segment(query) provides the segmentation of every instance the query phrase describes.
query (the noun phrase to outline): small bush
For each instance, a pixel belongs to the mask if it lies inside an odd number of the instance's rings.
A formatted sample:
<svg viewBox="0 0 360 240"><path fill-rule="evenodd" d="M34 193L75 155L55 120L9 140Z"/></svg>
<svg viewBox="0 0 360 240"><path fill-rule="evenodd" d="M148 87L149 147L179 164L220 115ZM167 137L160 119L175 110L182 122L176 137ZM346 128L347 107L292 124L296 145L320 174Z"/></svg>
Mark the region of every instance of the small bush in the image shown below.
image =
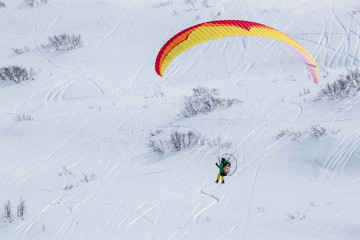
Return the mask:
<svg viewBox="0 0 360 240"><path fill-rule="evenodd" d="M22 54L30 52L30 49L26 46L22 47L24 48L12 48L12 49L16 55L22 55Z"/></svg>
<svg viewBox="0 0 360 240"><path fill-rule="evenodd" d="M199 144L201 139L201 135L198 134L191 131L189 131L186 133L181 133L177 131L175 131L170 135L170 139L169 144L170 144L170 148L175 151L179 151L182 149L190 148L195 146Z"/></svg>
<svg viewBox="0 0 360 240"><path fill-rule="evenodd" d="M282 128L282 131L281 129L276 137L278 139L279 139L287 135L289 131L288 129L284 130Z"/></svg>
<svg viewBox="0 0 360 240"><path fill-rule="evenodd" d="M208 0L204 0L200 3L202 3L203 7L208 8L210 8L211 7L209 3L208 4Z"/></svg>
<svg viewBox="0 0 360 240"><path fill-rule="evenodd" d="M227 149L231 148L232 143L229 141L225 141L224 143L220 137L217 138L211 141L209 140L207 141L207 145L211 146L209 147L214 147L223 149L227 148Z"/></svg>
<svg viewBox="0 0 360 240"><path fill-rule="evenodd" d="M308 131L307 129L308 134L313 138L317 140L322 137L327 135L327 129L322 127L319 125L312 125Z"/></svg>
<svg viewBox="0 0 360 240"><path fill-rule="evenodd" d="M180 151L185 149L194 148L200 146L207 146L210 148L216 147L217 149L222 148L230 148L232 144L230 141L222 141L220 137L214 139L210 139L206 138L199 133L190 130L186 132L173 131L169 136L168 140L160 140L161 135L155 135L151 134L151 138L147 144L148 148L151 152L155 152L163 154L168 150L173 151Z"/></svg>
<svg viewBox="0 0 360 240"><path fill-rule="evenodd" d="M31 69L27 69L23 67L17 66L7 66L9 67L4 67L0 68L0 80L8 81L12 81L18 83L23 81L32 80L34 79L35 73L34 69L30 68Z"/></svg>
<svg viewBox="0 0 360 240"><path fill-rule="evenodd" d="M306 215L298 211L295 213L288 213L287 215L290 220L298 220L302 221L302 220L306 219Z"/></svg>
<svg viewBox="0 0 360 240"><path fill-rule="evenodd" d="M24 2L25 6L34 7L34 6L48 3L48 0L24 0Z"/></svg>
<svg viewBox="0 0 360 240"><path fill-rule="evenodd" d="M173 2L171 1L167 1L165 2L161 2L154 5L155 8L159 8L168 6L173 4Z"/></svg>
<svg viewBox="0 0 360 240"><path fill-rule="evenodd" d="M350 90L351 89L347 87L346 82L345 82L341 80L338 80L332 83L327 83L326 87L321 89L321 97L326 96L327 96L329 100L342 99L343 99L349 96Z"/></svg>
<svg viewBox="0 0 360 240"><path fill-rule="evenodd" d="M71 176L69 175L74 176L72 172L67 168L64 166L63 165L62 172L59 172L59 176Z"/></svg>
<svg viewBox="0 0 360 240"><path fill-rule="evenodd" d="M302 97L306 95L310 94L310 89L305 89L305 88L301 91L303 92L299 92L299 97Z"/></svg>
<svg viewBox="0 0 360 240"><path fill-rule="evenodd" d="M345 75L340 75L340 79L339 79L332 83L327 83L326 87L322 88L321 92L319 93L319 97L322 98L322 97L326 97L330 100L340 99L341 100L355 94L360 91L360 73L359 69L354 69L356 70L349 70L347 74Z"/></svg>
<svg viewBox="0 0 360 240"><path fill-rule="evenodd" d="M36 1L37 0L24 0L24 4L27 6L33 7L35 5Z"/></svg>
<svg viewBox="0 0 360 240"><path fill-rule="evenodd" d="M158 129L154 132L150 133L150 136L153 137L158 135L162 133L162 130L160 129Z"/></svg>
<svg viewBox="0 0 360 240"><path fill-rule="evenodd" d="M187 10L189 11L196 10L202 7L204 8L208 8L211 7L209 3L208 4L208 0L184 0L184 2L187 6Z"/></svg>
<svg viewBox="0 0 360 240"><path fill-rule="evenodd" d="M198 1L196 0L186 0L184 1L187 6L189 11L190 11L195 9L195 3Z"/></svg>
<svg viewBox="0 0 360 240"><path fill-rule="evenodd" d="M345 81L349 87L350 87L356 91L360 91L360 73L359 69L354 69L356 70L349 70L347 75L341 75L342 79L341 80Z"/></svg>
<svg viewBox="0 0 360 240"><path fill-rule="evenodd" d="M2 8L6 7L5 3L4 3L0 1L0 8Z"/></svg>
<svg viewBox="0 0 360 240"><path fill-rule="evenodd" d="M285 130L280 130L279 134L277 135L277 139L279 139L286 136L290 138L292 138L293 141L299 142L302 135L303 134L299 131L291 130L287 129Z"/></svg>
<svg viewBox="0 0 360 240"><path fill-rule="evenodd" d="M284 130L280 130L280 131L276 137L278 139L282 138L283 137L287 137L292 138L293 141L299 142L302 136L306 136L307 135L312 139L319 140L319 139L328 135L328 132L326 128L322 127L319 125L311 125L310 128L304 131L294 130L290 130L288 129ZM335 130L337 131L333 131L329 134L333 135L337 135L340 131L341 130Z"/></svg>
<svg viewBox="0 0 360 240"><path fill-rule="evenodd" d="M95 180L96 179L96 175L93 173L89 175L84 173L83 174L83 179L80 181L88 183Z"/></svg>
<svg viewBox="0 0 360 240"><path fill-rule="evenodd" d="M162 154L164 153L165 149L165 147L163 141L159 140L159 141L150 140L148 144L147 145L150 151L155 152Z"/></svg>
<svg viewBox="0 0 360 240"><path fill-rule="evenodd" d="M184 132L186 133L175 131L170 134L170 135L168 140L161 140L157 139L157 140L150 139L148 143L147 144L148 149L152 152L156 152L162 154L164 154L167 149L171 150L172 151L180 151L180 150L194 147L198 145L204 144L204 138L199 134L192 131ZM151 135L154 137L156 136Z"/></svg>
<svg viewBox="0 0 360 240"><path fill-rule="evenodd" d="M22 199L21 198L18 206L17 209L17 216L22 220L24 220L25 208L26 208L25 201Z"/></svg>
<svg viewBox="0 0 360 240"><path fill-rule="evenodd" d="M63 190L67 191L72 189L73 187L74 189L74 185L70 184L66 184L63 188Z"/></svg>
<svg viewBox="0 0 360 240"><path fill-rule="evenodd" d="M4 210L3 215L5 223L7 221L9 221L10 224L13 220L12 213L12 206L10 200L8 200L5 204L3 210Z"/></svg>
<svg viewBox="0 0 360 240"><path fill-rule="evenodd" d="M42 47L49 49L54 49L57 51L68 51L74 49L79 48L83 46L82 39L81 35L70 35L63 33L65 34L55 35L53 36L48 38L49 42L49 44Z"/></svg>
<svg viewBox="0 0 360 240"><path fill-rule="evenodd" d="M15 120L16 122L27 121L32 121L34 120L32 116L28 114L24 113L20 114L18 114Z"/></svg>
<svg viewBox="0 0 360 240"><path fill-rule="evenodd" d="M203 87L193 88L193 95L189 97L185 97L185 105L181 112L183 116L187 118L195 116L202 113L206 114L213 111L219 107L229 107L241 101L237 99L225 99L218 96L219 95L218 90L214 89L207 89Z"/></svg>

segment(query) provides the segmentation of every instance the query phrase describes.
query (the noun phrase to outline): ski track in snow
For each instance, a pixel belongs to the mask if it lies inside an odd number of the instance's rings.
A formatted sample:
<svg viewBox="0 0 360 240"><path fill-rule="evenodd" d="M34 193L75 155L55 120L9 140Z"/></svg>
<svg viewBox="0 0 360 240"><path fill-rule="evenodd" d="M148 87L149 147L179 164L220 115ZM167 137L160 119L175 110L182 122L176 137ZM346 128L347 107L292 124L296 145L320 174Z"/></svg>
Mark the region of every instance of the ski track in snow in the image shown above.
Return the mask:
<svg viewBox="0 0 360 240"><path fill-rule="evenodd" d="M340 143L333 148L329 155L329 158L325 162L323 166L322 172L320 174L319 178L330 177L335 177L343 172L347 164L352 158L355 151L359 149L360 145L360 127L355 129L351 129L352 133L342 139Z"/></svg>

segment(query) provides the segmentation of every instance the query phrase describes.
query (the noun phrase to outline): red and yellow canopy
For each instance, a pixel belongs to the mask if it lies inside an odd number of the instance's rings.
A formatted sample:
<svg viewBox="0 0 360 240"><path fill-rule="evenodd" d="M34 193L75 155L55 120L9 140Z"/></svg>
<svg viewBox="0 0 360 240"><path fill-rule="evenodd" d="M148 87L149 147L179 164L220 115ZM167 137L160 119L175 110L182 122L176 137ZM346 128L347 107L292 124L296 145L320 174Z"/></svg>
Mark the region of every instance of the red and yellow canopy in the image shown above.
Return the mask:
<svg viewBox="0 0 360 240"><path fill-rule="evenodd" d="M194 46L204 42L220 38L234 36L259 36L271 38L279 40L285 43L295 51L302 59L307 66L312 76L315 83L318 83L320 79L320 71L314 59L301 45L287 35L275 29L265 25L249 21L235 20L222 20L218 21L214 21L202 23L188 28L180 32L167 41L158 53L155 65L155 69L158 75L162 76L169 65L178 55Z"/></svg>

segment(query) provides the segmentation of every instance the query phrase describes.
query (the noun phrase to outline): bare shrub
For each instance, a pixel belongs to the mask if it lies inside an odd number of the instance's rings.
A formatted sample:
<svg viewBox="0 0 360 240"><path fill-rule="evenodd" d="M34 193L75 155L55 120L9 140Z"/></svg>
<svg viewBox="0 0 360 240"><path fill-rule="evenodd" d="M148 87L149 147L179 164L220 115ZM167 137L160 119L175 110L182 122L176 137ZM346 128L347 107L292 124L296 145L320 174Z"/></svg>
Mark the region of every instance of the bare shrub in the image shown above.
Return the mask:
<svg viewBox="0 0 360 240"><path fill-rule="evenodd" d="M185 149L189 149L201 146L207 146L210 148L214 147L223 149L224 148L231 148L232 143L229 141L224 141L219 137L215 139L204 138L206 137L195 131L190 130L185 132L175 131L170 132L169 139L161 140L162 136L162 131L157 135L151 135L151 138L147 144L148 148L151 152L156 152L162 154L168 151L180 151Z"/></svg>
<svg viewBox="0 0 360 240"><path fill-rule="evenodd" d="M5 3L4 3L0 1L0 8L2 8L6 7Z"/></svg>
<svg viewBox="0 0 360 240"><path fill-rule="evenodd" d="M82 39L81 35L69 35L65 33L62 34L53 36L48 38L49 42L49 44L48 45L44 45L43 47L49 49L54 49L57 51L68 51L74 49L79 48L83 46Z"/></svg>
<svg viewBox="0 0 360 240"><path fill-rule="evenodd" d="M150 133L150 137L151 135L153 137L158 135L162 133L162 130L161 129L157 129L155 132Z"/></svg>
<svg viewBox="0 0 360 240"><path fill-rule="evenodd" d="M63 188L63 190L67 191L72 189L73 187L74 189L74 185L70 184L66 184Z"/></svg>
<svg viewBox="0 0 360 240"><path fill-rule="evenodd" d="M299 92L299 96L302 97L306 95L310 94L310 89L307 89L303 88L302 92Z"/></svg>
<svg viewBox="0 0 360 240"><path fill-rule="evenodd" d="M0 80L8 81L12 81L18 83L23 81L32 80L34 79L35 73L34 69L30 68L31 69L26 69L26 68L19 66L7 66L9 67L4 67L0 68Z"/></svg>
<svg viewBox="0 0 360 240"><path fill-rule="evenodd" d="M83 174L83 179L80 181L88 183L95 180L96 179L96 175L93 173L89 175L84 173Z"/></svg>
<svg viewBox="0 0 360 240"><path fill-rule="evenodd" d="M231 107L233 105L242 102L238 99L234 98L230 99L225 99L226 105L227 107Z"/></svg>
<svg viewBox="0 0 360 240"><path fill-rule="evenodd" d="M26 208L25 201L22 199L21 198L17 208L17 217L18 217L22 220L24 220L25 208Z"/></svg>
<svg viewBox="0 0 360 240"><path fill-rule="evenodd" d="M308 131L307 129L308 134L313 138L317 140L322 137L327 135L327 129L322 127L319 125L312 125Z"/></svg>
<svg viewBox="0 0 360 240"><path fill-rule="evenodd" d="M39 5L48 3L49 0L25 0L23 1L25 5L26 6L33 7Z"/></svg>
<svg viewBox="0 0 360 240"><path fill-rule="evenodd" d="M193 94L189 97L185 96L185 100L184 107L181 111L182 115L187 118L195 116L201 113L206 114L215 110L216 108L224 106L229 107L236 103L241 101L237 99L228 99L220 98L219 95L218 90L214 89L207 89L203 87L198 87L193 89Z"/></svg>
<svg viewBox="0 0 360 240"><path fill-rule="evenodd" d="M353 19L354 17L354 16L360 13L360 6L357 7L353 10L352 10L350 14Z"/></svg>
<svg viewBox="0 0 360 240"><path fill-rule="evenodd" d="M326 87L322 88L321 92L319 93L319 97L322 98L322 97L326 97L330 100L340 99L341 100L355 94L360 91L360 73L359 69L354 69L356 70L348 70L348 73L345 75L340 75L340 79L339 79L332 83L327 83Z"/></svg>
<svg viewBox="0 0 360 240"><path fill-rule="evenodd" d="M173 4L173 1L164 1L166 2L161 2L154 5L153 7L158 8L165 7Z"/></svg>
<svg viewBox="0 0 360 240"><path fill-rule="evenodd" d="M350 89L347 87L346 82L345 82L341 80L338 80L332 83L327 83L326 87L322 88L320 95L321 97L326 96L327 96L329 100L340 99L342 99L348 97Z"/></svg>
<svg viewBox="0 0 360 240"><path fill-rule="evenodd" d="M148 144L147 142L147 145L150 151L155 152L162 154L164 153L165 149L165 147L163 141L159 140L159 141L150 140Z"/></svg>
<svg viewBox="0 0 360 240"><path fill-rule="evenodd" d="M231 148L232 144L230 141L225 141L224 143L220 137L217 138L211 141L210 140L206 143L211 147L215 147L223 149L226 148L228 149Z"/></svg>
<svg viewBox="0 0 360 240"><path fill-rule="evenodd" d="M16 117L15 121L17 122L26 121L32 121L34 120L32 116L28 114L24 113L20 114L19 113Z"/></svg>
<svg viewBox="0 0 360 240"><path fill-rule="evenodd" d="M59 176L71 176L69 175L75 176L73 174L69 169L64 166L63 165L62 172L59 172Z"/></svg>
<svg viewBox="0 0 360 240"><path fill-rule="evenodd" d="M279 139L286 136L287 137L292 138L293 141L299 142L302 135L303 134L299 131L286 129L284 130L280 130L279 134L275 137L278 139Z"/></svg>
<svg viewBox="0 0 360 240"><path fill-rule="evenodd" d="M260 212L263 213L265 212L265 207L260 206L262 207L259 206L255 208Z"/></svg>
<svg viewBox="0 0 360 240"><path fill-rule="evenodd" d="M36 0L24 0L25 5L28 6L32 7L35 6Z"/></svg>
<svg viewBox="0 0 360 240"><path fill-rule="evenodd" d="M175 151L179 151L182 149L194 147L200 143L201 135L198 134L193 132L194 131L189 131L186 133L181 133L177 131L175 131L170 135L170 139L169 144L171 149Z"/></svg>
<svg viewBox="0 0 360 240"><path fill-rule="evenodd" d="M211 7L209 3L208 4L208 0L184 0L184 2L187 6L187 10L189 11L196 10L202 7L207 8Z"/></svg>
<svg viewBox="0 0 360 240"><path fill-rule="evenodd" d="M182 134L176 131L170 135L171 139L170 140L170 146L171 146L173 150L178 151L180 151L182 148L182 143L185 137L185 134Z"/></svg>
<svg viewBox="0 0 360 240"><path fill-rule="evenodd" d="M320 138L328 135L327 129L318 125L311 125L310 128L304 131L294 130L290 130L288 129L284 130L280 130L276 138L279 139L283 137L287 137L292 138L293 141L299 142L301 138L303 135L307 135L310 136L311 139L319 140ZM338 134L341 131L339 130L335 130L337 131L332 131L331 134L334 135Z"/></svg>
<svg viewBox="0 0 360 240"><path fill-rule="evenodd" d="M348 74L344 75L340 75L341 79L342 80L346 82L349 86L350 87L356 91L360 91L360 73L359 69L354 69L356 70L350 70L349 69Z"/></svg>
<svg viewBox="0 0 360 240"><path fill-rule="evenodd" d="M171 150L172 151L179 151L183 149L191 148L199 145L203 145L205 141L203 137L199 134L192 131L182 132L175 131L170 134L170 135L168 140L161 140L157 139L157 140L150 139L148 143L147 144L148 149L152 152L156 152L162 154L164 154L167 149Z"/></svg>
<svg viewBox="0 0 360 240"><path fill-rule="evenodd" d="M276 137L278 139L279 139L287 135L289 131L288 129L284 130L283 128L282 131L281 129Z"/></svg>
<svg viewBox="0 0 360 240"><path fill-rule="evenodd" d="M7 221L9 221L10 224L13 220L12 213L12 206L10 200L8 200L5 204L3 210L4 210L3 215L5 223Z"/></svg>
<svg viewBox="0 0 360 240"><path fill-rule="evenodd" d="M202 3L202 5L206 8L210 8L211 7L209 3L208 4L208 0L203 0Z"/></svg>
<svg viewBox="0 0 360 240"><path fill-rule="evenodd" d="M289 134L289 135L292 139L294 141L299 142L302 135L303 134L299 131L294 131Z"/></svg>
<svg viewBox="0 0 360 240"><path fill-rule="evenodd" d="M195 8L195 3L199 0L186 0L184 1L187 6L189 11L196 9Z"/></svg>
<svg viewBox="0 0 360 240"><path fill-rule="evenodd" d="M302 221L302 220L306 219L306 215L298 211L295 213L288 213L287 215L290 220L298 220Z"/></svg>
<svg viewBox="0 0 360 240"><path fill-rule="evenodd" d="M30 52L30 49L26 46L22 47L24 48L12 48L12 49L16 55L22 55L22 54Z"/></svg>

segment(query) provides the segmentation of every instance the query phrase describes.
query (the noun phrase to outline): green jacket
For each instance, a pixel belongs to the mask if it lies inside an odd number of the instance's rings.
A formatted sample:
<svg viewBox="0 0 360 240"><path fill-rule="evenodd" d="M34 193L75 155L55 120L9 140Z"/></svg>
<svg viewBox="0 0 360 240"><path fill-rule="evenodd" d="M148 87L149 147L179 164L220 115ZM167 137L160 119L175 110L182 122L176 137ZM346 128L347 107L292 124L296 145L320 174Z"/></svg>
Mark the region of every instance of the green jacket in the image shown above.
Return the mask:
<svg viewBox="0 0 360 240"><path fill-rule="evenodd" d="M220 169L220 173L223 174L224 173L224 169L223 169L225 165L229 163L226 159L225 161L221 162L220 165L217 163L216 162L216 166Z"/></svg>

